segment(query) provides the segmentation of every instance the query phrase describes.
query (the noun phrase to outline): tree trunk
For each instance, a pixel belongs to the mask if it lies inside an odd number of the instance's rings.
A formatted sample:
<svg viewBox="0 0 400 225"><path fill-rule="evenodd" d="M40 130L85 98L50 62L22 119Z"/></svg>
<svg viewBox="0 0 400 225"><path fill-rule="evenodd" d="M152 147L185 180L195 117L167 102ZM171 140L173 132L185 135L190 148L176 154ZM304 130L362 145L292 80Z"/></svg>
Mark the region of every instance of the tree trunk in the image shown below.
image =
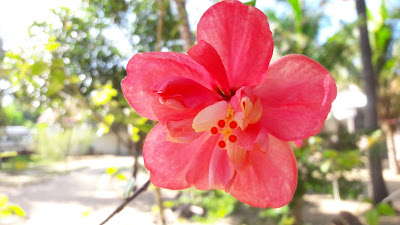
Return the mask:
<svg viewBox="0 0 400 225"><path fill-rule="evenodd" d="M160 0L157 2L158 6L158 12L159 14L157 26L156 46L156 51L161 51L162 47L162 35L164 15L165 6L165 2L164 0Z"/></svg>
<svg viewBox="0 0 400 225"><path fill-rule="evenodd" d="M367 22L365 0L356 0L356 5L359 25L358 26L360 34L359 37L359 41L362 59L364 86L364 90L366 94L368 103L367 102L364 125L367 130L374 130L378 128L377 107L376 80L375 78L371 58L372 60L371 48L369 40ZM381 157L380 152L374 152L370 151L369 158L370 168L370 175L372 184L373 200L374 205L378 204L382 200L388 195L387 189L383 179Z"/></svg>
<svg viewBox="0 0 400 225"><path fill-rule="evenodd" d="M188 17L187 12L185 7L186 3L186 1L184 0L175 0L176 6L177 4L178 13L178 17L180 21L179 29L181 37L182 38L184 42L183 47L184 52L186 52L190 49L189 48L193 46L193 39L192 35L188 21Z"/></svg>
<svg viewBox="0 0 400 225"><path fill-rule="evenodd" d="M294 225L299 225L303 224L303 213L304 201L303 196L301 197L294 197L291 203L292 204L291 211L292 216L296 217L295 218L295 220Z"/></svg>

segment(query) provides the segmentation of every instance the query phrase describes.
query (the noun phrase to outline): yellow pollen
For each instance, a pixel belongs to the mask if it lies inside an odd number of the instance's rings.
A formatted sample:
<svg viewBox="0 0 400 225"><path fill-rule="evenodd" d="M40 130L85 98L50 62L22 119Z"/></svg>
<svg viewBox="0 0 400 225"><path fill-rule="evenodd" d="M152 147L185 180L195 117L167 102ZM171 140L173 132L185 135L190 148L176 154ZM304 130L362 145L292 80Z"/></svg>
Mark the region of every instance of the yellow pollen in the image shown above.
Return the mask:
<svg viewBox="0 0 400 225"><path fill-rule="evenodd" d="M229 140L229 136L232 135L232 130L233 130L229 125L230 122L233 121L235 115L235 111L234 110L230 104L228 104L227 113L226 112L225 123L227 125L222 128L220 128L218 132L224 135L223 140L225 141ZM223 147L222 149L224 149Z"/></svg>
<svg viewBox="0 0 400 225"><path fill-rule="evenodd" d="M228 105L227 114L225 119L228 125L231 120L232 122L233 117L234 119L235 112L231 105L229 103Z"/></svg>

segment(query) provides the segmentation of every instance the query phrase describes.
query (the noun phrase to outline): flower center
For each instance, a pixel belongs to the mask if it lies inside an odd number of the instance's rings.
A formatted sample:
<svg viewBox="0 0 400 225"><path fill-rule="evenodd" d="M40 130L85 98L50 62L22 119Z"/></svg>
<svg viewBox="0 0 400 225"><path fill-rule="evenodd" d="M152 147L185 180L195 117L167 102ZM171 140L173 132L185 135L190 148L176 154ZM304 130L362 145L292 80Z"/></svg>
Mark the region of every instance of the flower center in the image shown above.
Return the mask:
<svg viewBox="0 0 400 225"><path fill-rule="evenodd" d="M244 160L249 149L245 149L240 146L240 136L245 131L249 124L253 124L258 122L262 113L262 107L258 98L251 99L246 96L242 96L241 98L232 98L230 102L224 101L220 101L201 110L196 116L193 121L192 128L197 132L210 132L211 135L218 136L218 140L217 145L220 149L227 150L227 153L231 162L236 163L242 163ZM238 102L231 102L234 99Z"/></svg>
<svg viewBox="0 0 400 225"><path fill-rule="evenodd" d="M234 120L235 112L232 107L232 106L228 104L228 107L226 111L226 115L224 119L221 119L217 121L217 123L212 126L210 130L211 134L214 135L222 134L222 139L218 142L218 146L223 149L227 147L227 141L232 142L230 143L235 143L238 139L236 135L232 134L232 131L238 127L238 123Z"/></svg>

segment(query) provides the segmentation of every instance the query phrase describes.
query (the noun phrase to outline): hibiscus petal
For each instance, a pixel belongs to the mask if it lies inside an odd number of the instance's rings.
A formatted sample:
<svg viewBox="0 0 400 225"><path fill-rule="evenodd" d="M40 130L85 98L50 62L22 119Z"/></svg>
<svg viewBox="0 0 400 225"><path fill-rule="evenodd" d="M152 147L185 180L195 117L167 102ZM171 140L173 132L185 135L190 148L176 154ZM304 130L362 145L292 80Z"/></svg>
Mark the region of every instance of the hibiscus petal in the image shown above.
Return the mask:
<svg viewBox="0 0 400 225"><path fill-rule="evenodd" d="M198 133L193 130L192 126L193 118L188 118L190 119L184 119L176 121L172 121L172 120L166 122L164 126L168 131L167 139L168 141L177 142L183 143L192 141L199 137L203 133Z"/></svg>
<svg viewBox="0 0 400 225"><path fill-rule="evenodd" d="M229 190L230 193L239 200L252 206L265 208L266 207L278 208L283 206L290 202L296 189L297 173L296 160L292 150L288 142L284 142L277 139L270 135L269 138L269 146L266 153L256 150L247 151L247 157L243 163L245 164L241 169L237 170L237 174Z"/></svg>
<svg viewBox="0 0 400 225"><path fill-rule="evenodd" d="M215 150L214 150L212 158L210 163L209 174L209 179L210 187L217 189L222 189L231 187L229 183L232 181L235 172L233 166L232 168L229 162L229 158L227 152L224 150L222 150L218 147L217 146Z"/></svg>
<svg viewBox="0 0 400 225"><path fill-rule="evenodd" d="M204 41L200 41L195 45L186 53L191 57L200 64L204 66L204 67L215 79L216 83L215 85L217 90L221 89L228 98L230 96L229 83L224 66L222 62L220 57L216 51L211 45Z"/></svg>
<svg viewBox="0 0 400 225"><path fill-rule="evenodd" d="M152 183L156 186L171 189L182 189L190 187L190 185L186 180L186 176L187 170L196 152L204 148L211 148L209 137L209 135L205 134L190 143L175 143L166 141L167 131L159 122L147 136L143 150L143 154L145 166L150 172L150 178ZM212 149L215 145L215 142L212 146Z"/></svg>
<svg viewBox="0 0 400 225"><path fill-rule="evenodd" d="M219 100L222 100L222 97L215 92L210 90L196 82L190 79L181 77L171 77L161 81L152 87L153 90L160 98L162 104L168 103L168 100L174 100L180 106L175 108L172 104L171 108L180 110L184 110L187 114L187 110L194 110L202 109L206 106L214 103Z"/></svg>
<svg viewBox="0 0 400 225"><path fill-rule="evenodd" d="M241 164L245 159L247 152L247 151L236 144L228 141L227 144L226 149L227 147L227 153L231 162L233 163L233 165L237 164ZM236 166L235 167L236 169Z"/></svg>
<svg viewBox="0 0 400 225"><path fill-rule="evenodd" d="M170 77L155 84L152 88L156 96L159 96L159 101L155 100L153 102L153 112L159 121L166 127L169 132L168 140L176 142L188 142L193 140L200 136L192 127L193 118L204 108L222 99L217 93L210 90L190 79L181 77Z"/></svg>
<svg viewBox="0 0 400 225"><path fill-rule="evenodd" d="M201 132L209 130L211 130L212 127L217 125L219 120L224 119L225 119L227 111L228 105L229 104L225 101L220 101L216 103L205 108L197 114L193 121L193 126L192 124L193 129L197 132Z"/></svg>
<svg viewBox="0 0 400 225"><path fill-rule="evenodd" d="M159 95L159 101L155 100L153 103L153 112L161 123L166 126L172 139L179 142L187 142L193 140L199 136L192 127L193 118L204 108L222 99L217 93L210 90L190 79L181 77L171 77L160 82L153 86L153 90L158 97Z"/></svg>
<svg viewBox="0 0 400 225"><path fill-rule="evenodd" d="M273 51L273 41L267 18L264 13L254 7L244 5L240 2L235 0L228 0L216 4L206 11L200 20L197 29L197 39L199 42L203 40L210 44L218 53L221 58L228 76L231 89L236 90L243 86L253 86L258 84L262 79L264 74L268 67Z"/></svg>
<svg viewBox="0 0 400 225"><path fill-rule="evenodd" d="M208 140L211 140L210 144L208 148L202 148L198 151L196 153L193 159L197 159L192 161L189 167L187 172L186 177L188 183L193 185L197 189L202 190L206 190L214 188L216 189L223 190L233 176L234 172L229 163L229 159L225 150L219 148L216 145L218 138L217 136L213 136Z"/></svg>
<svg viewBox="0 0 400 225"><path fill-rule="evenodd" d="M182 77L190 79L211 90L214 80L208 72L199 64L187 55L179 53L161 52L153 52L151 53L140 53L133 56L127 66L127 77L122 82L121 86L125 97L134 109L142 116L153 120L157 120L157 118L154 114L152 108L152 104L157 97L153 92L152 87L159 82L167 78L174 77Z"/></svg>
<svg viewBox="0 0 400 225"><path fill-rule="evenodd" d="M269 136L265 128L259 126L259 124L252 124L247 127L247 129L243 131L239 129L234 130L233 134L234 134L238 137L236 142L235 143L243 149L248 150L256 149L261 151L266 152L268 148L268 136Z"/></svg>
<svg viewBox="0 0 400 225"><path fill-rule="evenodd" d="M285 141L303 139L316 134L321 130L328 114L331 108L331 103L335 99L337 91L334 79L325 68L313 60L302 55L288 55L272 63L269 68L263 82L254 89L254 93L260 97L263 110L263 113L259 123L267 129L269 133L280 139Z"/></svg>

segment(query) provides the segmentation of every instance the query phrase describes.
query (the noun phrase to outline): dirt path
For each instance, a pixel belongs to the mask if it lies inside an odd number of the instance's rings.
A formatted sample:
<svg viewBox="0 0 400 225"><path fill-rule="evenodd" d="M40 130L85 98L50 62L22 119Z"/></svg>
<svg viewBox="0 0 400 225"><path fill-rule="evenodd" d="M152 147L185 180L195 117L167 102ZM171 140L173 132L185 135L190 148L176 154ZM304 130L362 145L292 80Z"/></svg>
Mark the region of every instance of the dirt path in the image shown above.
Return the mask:
<svg viewBox="0 0 400 225"><path fill-rule="evenodd" d="M98 224L109 215L122 200L124 182L114 178L112 180L105 172L106 168L114 166L117 167L128 167L132 165L133 161L130 157L103 156L90 159L90 158L72 161L68 165L68 173L61 175L65 168L65 164L61 164L54 168L58 172L55 174L44 174L40 179L33 175L28 178L24 175L20 176L18 175L10 176L0 172L0 193L4 193L9 199L9 201L22 207L28 215L24 220L16 217L4 219L0 219L0 224L27 224L38 225L55 224L59 225L68 224ZM155 202L153 194L149 192L145 192L136 199L134 203L113 219L109 224L153 224L153 220L152 207ZM145 174L139 178L139 183L146 179Z"/></svg>
<svg viewBox="0 0 400 225"><path fill-rule="evenodd" d="M24 219L16 217L0 218L0 224L9 225L40 225L55 224L59 225L84 224L98 224L108 216L122 201L122 193L125 183L115 178L111 178L104 171L109 167L118 167L129 177L130 170L133 160L129 157L104 156L73 158L67 165L63 163L58 164L49 170L31 170L24 173L12 174L0 172L0 193L8 195L9 201L22 207L28 215ZM346 210L361 216L368 209L369 205L358 201L336 201L329 195L308 195L305 197L304 216L306 223L319 225L328 224L342 210ZM155 202L154 193L150 190L141 195L131 204L111 220L108 224L123 225L134 224L143 225L157 224L157 214L153 208ZM385 170L385 176L390 192L400 189L400 176L396 176ZM166 211L170 224L188 224L177 219L171 211ZM380 224L400 224L400 218L384 220ZM238 220L230 217L217 224L237 224ZM147 175L143 172L139 178L138 183L144 183L147 179ZM364 178L364 182L368 182L366 171L360 171L360 175ZM400 197L393 203L400 208ZM172 195L176 192L164 192L168 195Z"/></svg>

